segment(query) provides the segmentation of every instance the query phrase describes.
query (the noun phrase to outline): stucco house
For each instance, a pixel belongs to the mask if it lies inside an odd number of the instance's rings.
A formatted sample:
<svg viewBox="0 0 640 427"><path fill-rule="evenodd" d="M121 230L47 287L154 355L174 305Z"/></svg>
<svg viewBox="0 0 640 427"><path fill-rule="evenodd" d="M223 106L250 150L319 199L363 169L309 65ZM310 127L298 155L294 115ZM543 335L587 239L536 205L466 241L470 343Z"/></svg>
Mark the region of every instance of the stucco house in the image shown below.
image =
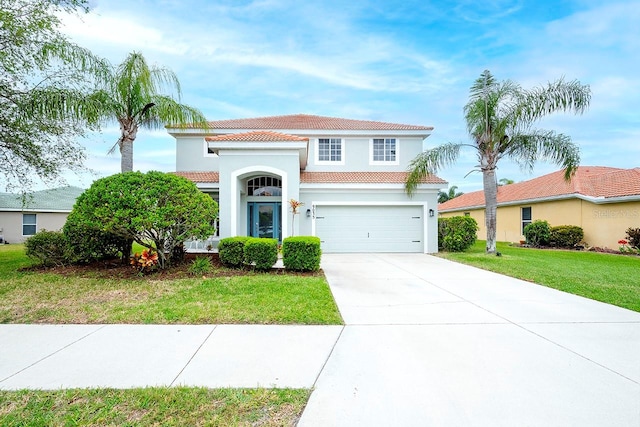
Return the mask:
<svg viewBox="0 0 640 427"><path fill-rule="evenodd" d="M412 198L404 193L407 163L423 150L423 142L431 133L432 127L298 114L255 118L210 121L208 131L192 128L168 128L168 132L176 139L176 173L195 182L198 187L219 202L219 234L211 243L218 238L245 235L281 239L293 235L312 235L320 237L324 252L437 252L437 192L448 184L437 176L430 176L421 183ZM297 215L293 215L289 202L293 199L303 203Z"/></svg>
<svg viewBox="0 0 640 427"><path fill-rule="evenodd" d="M524 239L523 230L525 226L535 220L547 220L552 226L563 225L574 225L582 227L584 231L584 240L588 245L617 249L619 240L625 237L625 232L629 227L640 228L640 168L628 169L594 166L580 166L570 183L564 180L564 171L558 171L526 181L498 187L497 236L498 241L516 242ZM484 203L484 191L475 191L452 199L439 206L440 216L445 217L460 215L469 215L478 221L480 238L486 236Z"/></svg>
<svg viewBox="0 0 640 427"><path fill-rule="evenodd" d="M68 215L71 211L76 199L86 190L73 186L67 186L58 188L38 191L28 194L24 198L20 195L9 193L0 193L0 234L2 242L17 243L22 243L30 236L42 230L56 231L62 229Z"/></svg>

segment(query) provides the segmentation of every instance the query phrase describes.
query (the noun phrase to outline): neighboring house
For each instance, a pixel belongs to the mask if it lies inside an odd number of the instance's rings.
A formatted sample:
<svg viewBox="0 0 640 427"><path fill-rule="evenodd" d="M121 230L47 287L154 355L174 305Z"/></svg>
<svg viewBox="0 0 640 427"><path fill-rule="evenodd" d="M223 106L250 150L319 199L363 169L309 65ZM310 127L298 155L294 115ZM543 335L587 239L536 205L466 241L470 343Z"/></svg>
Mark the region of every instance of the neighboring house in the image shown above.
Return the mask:
<svg viewBox="0 0 640 427"><path fill-rule="evenodd" d="M624 169L602 167L580 166L570 182L564 181L564 171L559 171L527 181L498 187L497 234L498 241L516 242L524 239L523 230L525 226L535 220L547 220L551 226L566 225L574 225L582 227L584 231L584 241L591 246L617 248L619 240L625 237L625 232L629 227L640 228L640 168ZM484 211L484 191L478 191L465 194L440 205L439 210L442 217L461 215L469 215L476 219L480 228L477 234L481 237L486 235Z"/></svg>
<svg viewBox="0 0 640 427"><path fill-rule="evenodd" d="M423 141L430 135L432 127L326 117L300 114L257 118L211 121L207 132L197 129L169 128L169 133L176 138L176 173L195 182L199 188L219 202L219 238L246 235L281 239L293 235L314 235L320 237L324 252L437 252L437 195L439 189L446 187L446 182L434 176L425 179L411 199L405 194L404 187L408 163L423 150ZM294 218L289 203L291 199L305 203Z"/></svg>
<svg viewBox="0 0 640 427"><path fill-rule="evenodd" d="M0 235L5 243L22 243L30 236L41 230L57 231L62 228L68 215L71 211L77 197L86 190L76 187L69 186L46 190L38 191L25 195L24 199L21 195L8 193L0 193Z"/></svg>

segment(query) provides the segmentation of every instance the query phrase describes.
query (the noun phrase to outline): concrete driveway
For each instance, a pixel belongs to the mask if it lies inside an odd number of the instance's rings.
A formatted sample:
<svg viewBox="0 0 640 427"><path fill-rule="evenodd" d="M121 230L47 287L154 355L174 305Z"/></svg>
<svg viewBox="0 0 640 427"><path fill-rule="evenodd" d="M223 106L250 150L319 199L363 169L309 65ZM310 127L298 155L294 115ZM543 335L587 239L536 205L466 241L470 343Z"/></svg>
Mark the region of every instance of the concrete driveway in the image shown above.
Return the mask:
<svg viewBox="0 0 640 427"><path fill-rule="evenodd" d="M346 325L315 384L315 389L298 426L640 426L640 313L634 312L422 254L324 254L322 265Z"/></svg>

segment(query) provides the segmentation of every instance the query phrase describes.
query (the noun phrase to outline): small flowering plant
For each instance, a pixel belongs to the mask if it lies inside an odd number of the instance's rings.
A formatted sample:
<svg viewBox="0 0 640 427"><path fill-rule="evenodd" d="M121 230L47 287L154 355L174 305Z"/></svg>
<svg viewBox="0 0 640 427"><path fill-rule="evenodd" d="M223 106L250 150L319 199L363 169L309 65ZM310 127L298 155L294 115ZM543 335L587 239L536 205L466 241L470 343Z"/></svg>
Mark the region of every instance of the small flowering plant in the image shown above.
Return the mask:
<svg viewBox="0 0 640 427"><path fill-rule="evenodd" d="M158 265L158 253L150 249L146 249L139 253L135 253L131 260L131 265L138 269L141 274L154 270Z"/></svg>

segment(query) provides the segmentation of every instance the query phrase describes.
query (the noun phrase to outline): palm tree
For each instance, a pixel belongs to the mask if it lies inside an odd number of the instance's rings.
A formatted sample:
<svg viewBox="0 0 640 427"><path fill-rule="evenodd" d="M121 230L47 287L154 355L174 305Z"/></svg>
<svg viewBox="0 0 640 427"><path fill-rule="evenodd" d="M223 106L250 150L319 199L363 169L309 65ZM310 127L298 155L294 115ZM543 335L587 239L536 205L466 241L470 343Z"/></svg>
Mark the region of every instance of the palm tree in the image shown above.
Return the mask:
<svg viewBox="0 0 640 427"><path fill-rule="evenodd" d="M463 147L469 147L476 152L478 163L477 168L482 172L485 201L485 222L487 230L486 253L496 253L497 182L495 172L498 162L504 157L508 157L525 169L532 170L536 161L546 160L563 167L566 179L570 180L580 162L579 149L568 136L551 131L533 128L534 124L546 115L561 111L584 112L590 103L591 93L589 86L581 84L577 81L566 82L562 79L528 90L509 80L498 82L486 69L470 88L470 98L464 108L467 130L472 140L471 144L447 143L423 152L411 161L405 187L407 193L412 194L421 180L428 174L434 174L443 167L455 163Z"/></svg>
<svg viewBox="0 0 640 427"><path fill-rule="evenodd" d="M121 136L110 150L111 154L118 145L121 155L121 172L133 171L133 145L139 128L152 129L159 129L168 124L180 126L192 125L207 128L206 119L198 109L180 103L181 90L179 82L175 74L169 69L155 66L149 67L142 54L134 51L116 68L112 68L102 88L93 93L89 98L100 107L101 123L116 122L120 125ZM165 89L175 93L175 97L161 93Z"/></svg>
<svg viewBox="0 0 640 427"><path fill-rule="evenodd" d="M465 194L461 192L457 192L457 186L451 186L448 192L444 192L442 191L438 192L438 203L443 203L447 201L462 195Z"/></svg>

